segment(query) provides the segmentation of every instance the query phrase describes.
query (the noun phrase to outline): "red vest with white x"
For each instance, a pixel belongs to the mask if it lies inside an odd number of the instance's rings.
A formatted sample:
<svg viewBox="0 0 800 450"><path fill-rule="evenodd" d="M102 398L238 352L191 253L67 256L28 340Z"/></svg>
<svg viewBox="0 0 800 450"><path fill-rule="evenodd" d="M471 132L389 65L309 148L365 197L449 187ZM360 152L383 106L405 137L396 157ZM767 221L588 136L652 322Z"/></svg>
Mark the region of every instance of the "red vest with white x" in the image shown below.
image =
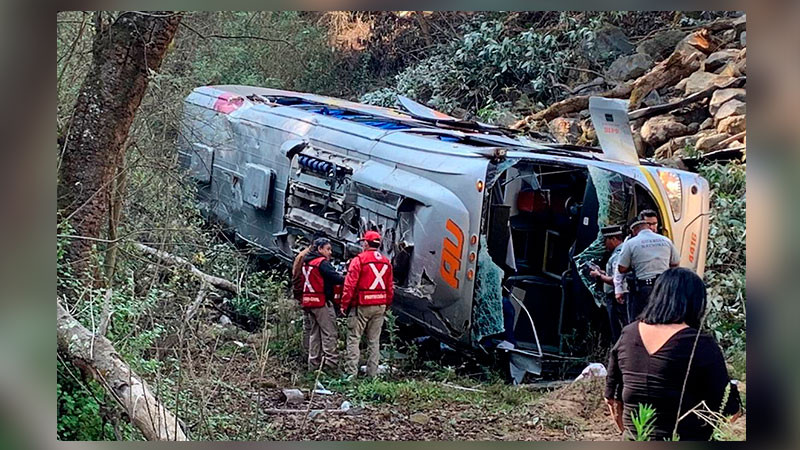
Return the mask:
<svg viewBox="0 0 800 450"><path fill-rule="evenodd" d="M390 262L387 257L375 250L368 250L361 253L356 257L360 259L361 267L357 288L358 296L358 304L366 306L377 305L388 305L391 301L389 294L389 290L393 282L392 270Z"/></svg>
<svg viewBox="0 0 800 450"><path fill-rule="evenodd" d="M321 256L301 265L303 284L302 303L302 307L307 308L318 308L324 306L326 302L324 290L324 280L320 271L319 266L325 257Z"/></svg>

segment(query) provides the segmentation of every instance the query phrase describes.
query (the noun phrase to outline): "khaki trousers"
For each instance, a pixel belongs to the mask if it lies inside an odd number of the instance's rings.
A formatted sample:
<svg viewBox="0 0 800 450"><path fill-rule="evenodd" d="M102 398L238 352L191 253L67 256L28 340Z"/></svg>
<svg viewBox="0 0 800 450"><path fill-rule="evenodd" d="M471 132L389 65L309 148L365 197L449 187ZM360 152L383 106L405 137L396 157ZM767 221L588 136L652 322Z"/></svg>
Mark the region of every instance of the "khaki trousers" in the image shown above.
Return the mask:
<svg viewBox="0 0 800 450"><path fill-rule="evenodd" d="M309 350L309 343L312 326L311 321L311 315L306 309L301 309L303 322L302 325L303 334L302 339L302 346L305 358L307 358Z"/></svg>
<svg viewBox="0 0 800 450"><path fill-rule="evenodd" d="M318 370L324 358L324 369L338 369L337 339L338 337L335 321L335 317L333 308L329 303L324 306L317 308L308 308L308 313L311 329L309 336L309 346L308 369L310 371Z"/></svg>
<svg viewBox="0 0 800 450"><path fill-rule="evenodd" d="M348 318L348 329L346 349L345 374L350 375L357 375L360 355L360 343L362 335L366 334L367 342L367 359L366 370L368 377L377 375L378 364L380 353L380 336L386 309L386 305L376 305L374 306L357 306L353 307Z"/></svg>

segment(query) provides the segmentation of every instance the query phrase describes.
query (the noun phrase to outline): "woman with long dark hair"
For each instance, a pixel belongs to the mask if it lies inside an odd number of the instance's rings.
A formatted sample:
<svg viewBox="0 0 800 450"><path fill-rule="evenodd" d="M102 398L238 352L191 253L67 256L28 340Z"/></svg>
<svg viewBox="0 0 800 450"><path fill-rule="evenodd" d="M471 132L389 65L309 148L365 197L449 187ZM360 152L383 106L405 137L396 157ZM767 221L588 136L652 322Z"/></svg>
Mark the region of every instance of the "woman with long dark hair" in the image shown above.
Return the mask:
<svg viewBox="0 0 800 450"><path fill-rule="evenodd" d="M627 433L635 434L631 414L638 410L640 404L652 406L655 410L654 428L650 438L656 440L677 438L681 440L709 440L714 428L694 412L685 413L695 408L707 409L728 416L738 417L740 406L738 390L729 378L721 350L712 337L700 331L706 308L706 288L700 277L686 268L673 268L662 273L656 282L647 306L637 320L624 328L620 338L611 351L605 396L613 417L619 428Z"/></svg>

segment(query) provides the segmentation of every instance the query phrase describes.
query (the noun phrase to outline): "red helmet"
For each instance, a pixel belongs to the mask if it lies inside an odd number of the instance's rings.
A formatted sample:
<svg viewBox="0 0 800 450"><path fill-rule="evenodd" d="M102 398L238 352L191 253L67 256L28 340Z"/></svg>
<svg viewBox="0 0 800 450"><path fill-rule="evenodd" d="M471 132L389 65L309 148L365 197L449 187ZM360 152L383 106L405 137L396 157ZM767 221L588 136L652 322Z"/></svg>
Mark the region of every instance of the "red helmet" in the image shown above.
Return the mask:
<svg viewBox="0 0 800 450"><path fill-rule="evenodd" d="M381 235L376 231L371 231L373 230L369 231L368 231L363 235L362 240L370 242L373 241L380 241L381 237Z"/></svg>

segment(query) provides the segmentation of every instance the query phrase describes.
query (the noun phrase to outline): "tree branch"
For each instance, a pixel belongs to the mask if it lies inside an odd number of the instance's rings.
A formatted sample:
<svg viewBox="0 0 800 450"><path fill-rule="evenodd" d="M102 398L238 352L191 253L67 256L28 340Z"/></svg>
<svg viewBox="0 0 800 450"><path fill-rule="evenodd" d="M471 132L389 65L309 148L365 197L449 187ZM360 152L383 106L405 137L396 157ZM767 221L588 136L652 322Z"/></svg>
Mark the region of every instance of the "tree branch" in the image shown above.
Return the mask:
<svg viewBox="0 0 800 450"><path fill-rule="evenodd" d="M182 266L186 268L195 276L204 282L218 288L235 294L239 294L239 288L231 281L204 273L195 267L192 263L185 259L175 255L145 245L140 243L134 243L135 247L143 252L157 258L163 263L174 266Z"/></svg>
<svg viewBox="0 0 800 450"><path fill-rule="evenodd" d="M103 384L105 388L127 413L133 425L137 427L148 440L171 441L184 441L188 440L182 428L168 426L175 421L175 417L153 394L145 381L135 373L124 361L107 338L94 335L74 318L61 304L57 298L57 337L58 349L78 366L83 368ZM90 350L93 342L94 350Z"/></svg>

